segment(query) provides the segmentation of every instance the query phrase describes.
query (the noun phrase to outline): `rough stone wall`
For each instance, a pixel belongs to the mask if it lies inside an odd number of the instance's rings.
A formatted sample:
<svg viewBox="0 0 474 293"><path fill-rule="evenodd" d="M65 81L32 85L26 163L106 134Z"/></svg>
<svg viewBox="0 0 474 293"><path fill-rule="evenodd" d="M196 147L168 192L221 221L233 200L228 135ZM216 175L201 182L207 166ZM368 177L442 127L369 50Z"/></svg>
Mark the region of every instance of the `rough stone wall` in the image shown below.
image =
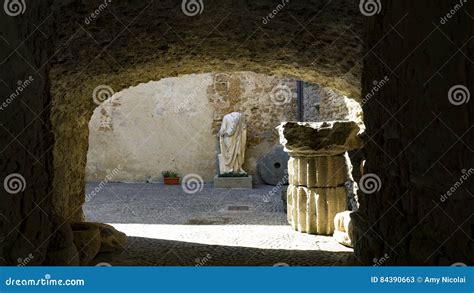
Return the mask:
<svg viewBox="0 0 474 293"><path fill-rule="evenodd" d="M214 80L214 85L209 87L208 93L210 102L214 109L214 117L212 133L216 135L220 128L221 122L224 115L234 111L241 112L245 115L247 124L247 144L246 157L244 169L252 175L255 181L260 182L256 170L257 160L270 151L274 145L278 144L278 134L275 128L282 121L296 119L296 80L292 79L253 73L254 72L242 72L228 75L217 74ZM220 88L217 84L216 80L225 81L224 88Z"/></svg>
<svg viewBox="0 0 474 293"><path fill-rule="evenodd" d="M321 93L320 95L321 87L319 84L315 84L304 82L303 85L303 94L304 98L303 107L304 112L303 113L303 121L320 121L320 113Z"/></svg>
<svg viewBox="0 0 474 293"><path fill-rule="evenodd" d="M363 111L360 102L356 101L356 100L343 95L340 95L328 88L321 88L320 91L320 113L319 117L321 121L342 120L347 120L356 122L359 126L362 133L365 129L363 119Z"/></svg>
<svg viewBox="0 0 474 293"><path fill-rule="evenodd" d="M320 121L343 120L348 120L357 122L361 128L361 132L363 132L365 128L363 122L363 111L361 105L362 101L342 95L327 87L324 87L318 84L313 84L305 82L304 85L304 121Z"/></svg>
<svg viewBox="0 0 474 293"><path fill-rule="evenodd" d="M89 127L89 145L86 181L101 181L118 168L112 179L114 181L129 182L162 181L161 171L171 169L179 172L182 176L192 173L198 174L207 182L212 181L216 171L216 136L224 115L236 111L244 113L248 126L246 158L244 169L256 179L256 161L278 143L277 133L275 128L281 121L295 120L296 104L296 80L246 72L235 73L214 73L185 75L139 85L121 91L95 109Z"/></svg>
<svg viewBox="0 0 474 293"><path fill-rule="evenodd" d="M95 107L91 97L94 89L101 85L110 86L116 92L128 87L152 80L192 73L241 71L246 70L273 75L288 76L311 82L317 82L335 89L340 93L354 97L360 97L360 86L362 46L359 38L363 36L362 17L354 0L291 2L268 22L263 19L275 9L276 3L270 0L258 1L206 1L203 13L194 17L186 16L181 10L181 3L176 1L123 1L112 2L92 18L90 16L104 1L57 1L57 27L59 39L55 42L55 54L51 59L51 75L53 100L52 121L56 144L54 148L54 180L53 197L55 214L76 220L82 220L80 208L84 200L85 171L88 140L88 123Z"/></svg>
<svg viewBox="0 0 474 293"><path fill-rule="evenodd" d="M459 1L432 0L428 1L410 1L388 0L383 2L381 14L368 20L368 37L366 46L371 49L372 54L365 58L363 80L364 112L368 138L366 147L367 159L365 170L366 174L376 174L380 179L380 184L371 192L359 197L361 210L352 215L356 234L355 252L361 260L373 265L372 260L388 255L387 264L450 265L457 262L474 265L474 200L473 196L474 180L466 174L474 167L473 145L474 139L473 126L474 108L466 92L458 91L458 95L450 94L450 89L459 85L464 86L473 94L474 74L473 66L474 54L474 23L472 19L473 1L465 2L463 8L449 18L445 17ZM387 76L389 81L380 89L374 90L374 81L380 81Z"/></svg>

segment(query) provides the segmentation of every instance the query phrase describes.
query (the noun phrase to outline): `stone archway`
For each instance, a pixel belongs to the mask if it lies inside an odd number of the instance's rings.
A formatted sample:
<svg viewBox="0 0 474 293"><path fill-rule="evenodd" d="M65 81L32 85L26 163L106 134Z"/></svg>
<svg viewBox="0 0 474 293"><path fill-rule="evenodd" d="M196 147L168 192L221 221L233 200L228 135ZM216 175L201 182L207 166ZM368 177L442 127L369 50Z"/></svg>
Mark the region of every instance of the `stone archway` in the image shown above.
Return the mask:
<svg viewBox="0 0 474 293"><path fill-rule="evenodd" d="M454 106L447 97L454 85L472 86L472 48L472 18L462 11L440 28L432 23L452 9L450 1L384 1L378 15L364 18L354 0L299 2L276 10L272 1L237 3L233 1L207 1L203 14L193 17L184 15L175 1L140 3L119 3L109 14L101 1L90 3L44 1L31 3L23 16L0 19L6 31L2 41L8 52L2 64L3 95L10 96L19 81L27 80L30 74L36 82L24 92L21 100L10 102L6 115L2 115L5 163L1 166L6 174L22 174L28 183L17 197L3 192L2 221L1 261L9 264L33 251L38 255L33 262L43 264L48 248L61 248L62 238L53 233L67 220L81 220L85 158L87 145L87 125L94 106L90 96L96 86L105 84L119 90L145 81L194 72L240 70L290 75L303 80L315 80L353 97L376 98L377 103L365 103L367 132L369 136L367 171L379 174L383 183L382 192L361 198L361 207L354 225L360 236L355 251L366 264L390 251L390 264L448 264L461 261L472 264L472 196L462 188L445 202L439 199L472 163L472 153L463 141L472 141L472 106ZM390 77L390 81L381 91L373 92L373 81ZM363 36L363 22L367 23L367 36ZM472 3L466 3L466 11L472 11ZM28 107L19 105L26 100Z"/></svg>
<svg viewBox="0 0 474 293"><path fill-rule="evenodd" d="M56 140L54 150L53 213L63 220L74 222L83 221L82 206L85 197L84 184L88 137L88 122L95 106L92 95L96 87L107 86L116 92L143 82L190 73L237 71L249 70L259 73L272 74L319 83L356 99L360 99L360 85L362 45L359 38L363 36L362 19L355 6L346 5L342 13L338 4L334 6L330 1L325 1L311 8L312 13L300 13L305 7L298 4L280 12L277 18L248 35L242 32L250 29L248 19L250 15L253 22L261 23L260 16L273 11L273 3L251 4L252 11L240 9L232 4L218 5L208 4L207 15L190 18L182 13L175 4L142 4L137 7L127 6L116 10L111 6L111 13L116 14L123 24L123 32L115 31L119 23L115 27L107 23L111 19L106 7L102 15L110 17L99 17L73 31L63 31L59 43L68 45L68 49L62 51L60 60L54 59L50 74L53 99L51 118L53 132ZM64 30L68 30L74 21L81 21L81 14L76 14L72 4L59 9ZM280 36L302 32L304 37L296 39L284 38ZM291 26L289 22L294 21L293 16L301 23L305 23L304 27ZM233 28L237 25L244 25L238 32ZM317 32L320 38L315 39L312 31ZM84 10L94 9L94 3ZM152 19L166 19L163 23ZM134 45L128 37L133 38Z"/></svg>
<svg viewBox="0 0 474 293"><path fill-rule="evenodd" d="M363 34L361 24L362 19L355 7L348 5L343 13L339 12L339 5L333 5L329 2L311 8L313 12L298 17L307 22L305 28L292 27L287 24L304 6L297 5L281 11L278 18L255 31L255 35L242 42L240 32L232 29L242 18L251 16L254 22L262 22L259 16L268 14L273 8L270 4L251 5L252 13L229 4L220 7L209 4L208 14L194 18L184 15L175 4L166 5L142 4L137 7L124 7L118 12L111 7L111 13L117 13L123 23L129 23L130 27L122 31L127 34L135 28L134 45L118 33L111 40L116 28L110 25L104 26L107 19L99 17L85 26L80 27L75 33L66 31L59 43L68 43L69 49L60 56L63 61L54 63L51 70L53 105L51 118L56 140L54 151L55 171L53 192L54 212L62 217L76 221L82 220L81 208L84 198L84 168L86 163L88 123L95 105L92 98L93 90L102 84L117 91L140 83L183 74L206 72L245 71L286 76L322 84L356 99L360 98L361 53L362 49L359 39ZM64 29L68 29L71 22L81 20L73 7L62 7ZM290 41L280 35L308 30L319 31L320 41L310 32L304 33L305 38ZM151 21L159 15L171 22ZM103 48L97 40L110 40ZM83 42L94 45L84 49ZM319 12L318 18L308 17ZM150 25L154 27L153 31L146 30ZM94 5L90 4L89 9L94 10ZM195 38L203 40L196 44ZM112 45L114 50L106 50ZM89 56L98 56L93 60ZM328 66L330 60L335 63ZM175 16L170 19L166 15ZM335 19L331 14L338 15Z"/></svg>
<svg viewBox="0 0 474 293"><path fill-rule="evenodd" d="M89 146L86 171L86 202L83 208L87 221L108 223L128 235L130 240L122 245L135 261L111 259L114 265L120 263L139 264L144 261L136 251L148 251L157 264L160 254L165 254L164 239L180 240L189 243L211 243L223 246L234 244L243 248L235 249L235 260L227 260L229 264L260 263L255 259L250 260L246 248L264 249L275 258L296 265L302 259L288 260L284 250L301 249L300 257L308 256L308 263L317 264L322 263L333 264L337 255L348 264L352 261L350 248L343 247L331 239L331 230L323 234L330 236L308 236L292 231L287 222L279 188L286 183L277 178L279 186L264 186L257 172L257 161L273 149L279 140L276 128L282 121L296 121L297 82L293 79L246 72L228 72L184 75L141 84L116 93L96 108L89 124ZM244 169L254 180L254 190L240 190L212 189L212 182L216 173L216 135L224 114L237 110L245 115L248 129ZM307 108L317 101L320 106L322 120L341 119L348 113L342 109L350 99L338 96L316 85L313 90L303 84L306 94L311 93L319 97L306 97ZM170 169L181 175L183 185L190 174L198 182L195 190L186 197L186 186L163 186L161 172ZM212 247L213 264L224 263L218 249ZM308 121L318 121L319 117L307 109L304 113ZM181 254L182 243L176 241L176 253ZM232 212L231 208L246 208L246 212ZM288 170L287 159L280 168ZM305 242L311 242L313 247L303 246ZM331 102L340 108L330 107ZM200 232L206 236L195 237ZM172 260L167 260L167 264L173 264Z"/></svg>

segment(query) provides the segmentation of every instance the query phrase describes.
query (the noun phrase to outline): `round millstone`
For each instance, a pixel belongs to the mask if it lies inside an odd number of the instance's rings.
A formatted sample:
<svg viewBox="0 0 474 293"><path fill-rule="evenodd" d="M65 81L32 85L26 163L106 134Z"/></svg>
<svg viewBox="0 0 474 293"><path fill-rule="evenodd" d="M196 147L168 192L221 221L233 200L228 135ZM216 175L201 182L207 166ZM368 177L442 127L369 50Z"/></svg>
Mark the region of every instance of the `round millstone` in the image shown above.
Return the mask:
<svg viewBox="0 0 474 293"><path fill-rule="evenodd" d="M261 158L257 163L257 170L260 177L264 183L271 185L281 185L288 184L288 178L287 174L289 155L283 151L283 146L275 145L270 152Z"/></svg>

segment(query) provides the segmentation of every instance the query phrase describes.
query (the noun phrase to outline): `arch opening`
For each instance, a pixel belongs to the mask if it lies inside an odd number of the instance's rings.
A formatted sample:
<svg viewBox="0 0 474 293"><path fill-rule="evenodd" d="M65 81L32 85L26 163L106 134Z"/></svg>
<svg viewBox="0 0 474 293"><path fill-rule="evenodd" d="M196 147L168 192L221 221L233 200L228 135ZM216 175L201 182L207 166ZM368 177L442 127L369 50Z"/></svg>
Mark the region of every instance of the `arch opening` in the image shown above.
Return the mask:
<svg viewBox="0 0 474 293"><path fill-rule="evenodd" d="M159 248L164 241L176 241L178 247L182 247L181 242L203 245L217 244L223 247L237 246L241 257L234 260L238 265L252 249L266 249L274 252L276 258L292 250L301 250L300 254L318 252L329 258L338 254L349 264L353 262L352 249L339 244L329 236L306 236L292 230L286 219L286 190L289 179L273 174L273 169L282 174L288 173L288 158L280 145L276 126L285 121L296 121L298 116L298 91L296 78L262 74L249 71L217 72L184 75L147 82L116 92L105 91L103 98L95 97L99 102L89 122L89 137L86 170L86 201L84 207L86 221L108 223L144 245L143 238L151 238ZM253 179L253 190L232 190L213 187L213 180L218 171L217 157L218 151L217 136L223 116L234 111L241 112L245 117L248 133L244 168ZM304 82L302 94L303 121L314 121L362 118L361 108L355 100L337 94L330 89L314 83ZM181 186L163 186L163 171L173 171L181 176ZM123 259L115 257L115 263L133 262L140 265L141 259ZM188 190L186 179L195 180L194 190ZM267 177L273 175L274 182L269 182ZM138 247L128 248L130 253Z"/></svg>

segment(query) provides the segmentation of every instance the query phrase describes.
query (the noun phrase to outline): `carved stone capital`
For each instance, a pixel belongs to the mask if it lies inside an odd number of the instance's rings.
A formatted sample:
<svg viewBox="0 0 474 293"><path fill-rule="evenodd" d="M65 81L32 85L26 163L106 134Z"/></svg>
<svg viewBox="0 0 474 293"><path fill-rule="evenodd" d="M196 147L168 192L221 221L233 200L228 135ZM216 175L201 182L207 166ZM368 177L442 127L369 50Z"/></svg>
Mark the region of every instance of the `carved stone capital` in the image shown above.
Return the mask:
<svg viewBox="0 0 474 293"><path fill-rule="evenodd" d="M363 144L362 140L359 136L361 130L358 124L352 121L329 121L325 122L283 122L277 127L280 138L280 142L291 156L332 156L344 154L346 151L361 148Z"/></svg>

